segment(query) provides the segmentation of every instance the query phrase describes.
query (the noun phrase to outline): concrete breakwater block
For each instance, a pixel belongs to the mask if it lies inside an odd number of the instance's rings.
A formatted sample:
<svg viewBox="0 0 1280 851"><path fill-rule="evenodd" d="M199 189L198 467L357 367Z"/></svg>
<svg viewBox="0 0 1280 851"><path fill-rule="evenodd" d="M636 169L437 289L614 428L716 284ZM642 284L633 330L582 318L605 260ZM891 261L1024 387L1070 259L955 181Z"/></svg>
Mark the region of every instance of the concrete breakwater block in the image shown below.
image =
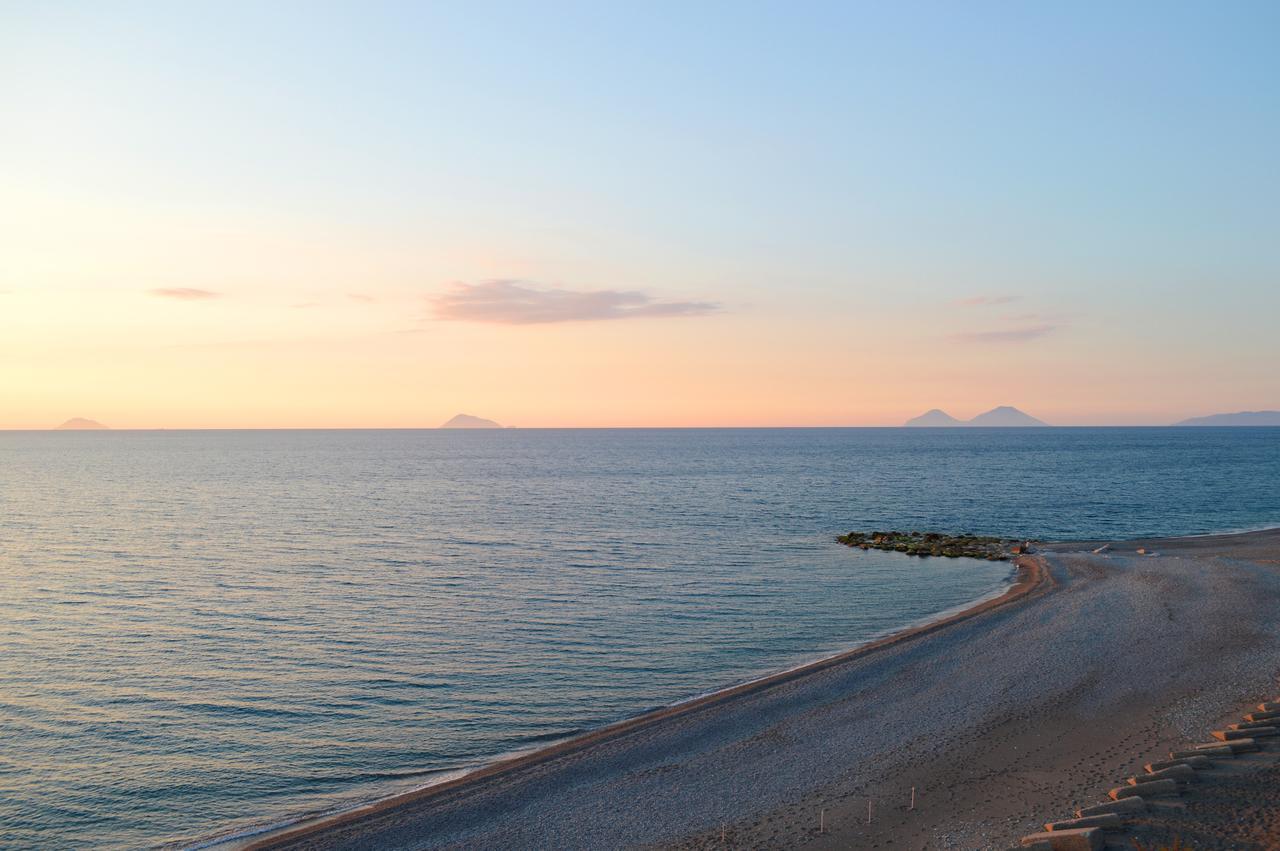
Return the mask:
<svg viewBox="0 0 1280 851"><path fill-rule="evenodd" d="M1205 770L1213 768L1212 762L1206 755L1195 754L1179 758L1171 757L1171 760L1149 763L1144 766L1144 771L1150 773L1181 765L1185 765L1197 770Z"/></svg>
<svg viewBox="0 0 1280 851"><path fill-rule="evenodd" d="M1114 800L1132 796L1151 797L1158 797L1174 795L1178 794L1178 782L1172 779L1163 779L1112 788L1107 795Z"/></svg>
<svg viewBox="0 0 1280 851"><path fill-rule="evenodd" d="M1269 719L1257 721L1245 721L1228 725L1227 729L1232 731L1245 730L1261 730L1276 727L1280 722L1275 719Z"/></svg>
<svg viewBox="0 0 1280 851"><path fill-rule="evenodd" d="M1261 711L1245 714L1243 717L1245 721L1252 722L1272 720L1280 719L1280 710L1274 710L1265 712Z"/></svg>
<svg viewBox="0 0 1280 851"><path fill-rule="evenodd" d="M1068 830L1087 828L1120 829L1124 826L1121 816L1115 813L1107 813L1091 816L1081 817L1056 822L1046 823L1044 827L1046 832L1060 832Z"/></svg>
<svg viewBox="0 0 1280 851"><path fill-rule="evenodd" d="M1167 779L1183 782L1192 782L1195 778L1195 771L1192 767L1179 765L1170 767L1146 774L1127 778L1126 782L1130 785Z"/></svg>
<svg viewBox="0 0 1280 851"><path fill-rule="evenodd" d="M1021 838L1023 848L1047 849L1047 851L1101 851L1105 846L1105 838L1100 828L1084 828L1040 833Z"/></svg>
<svg viewBox="0 0 1280 851"><path fill-rule="evenodd" d="M1271 701L1258 704L1257 710L1261 712L1269 712L1280 711L1280 701Z"/></svg>
<svg viewBox="0 0 1280 851"><path fill-rule="evenodd" d="M1224 742L1274 736L1280 733L1280 729L1273 727L1259 727L1246 730L1220 730L1211 732L1214 738Z"/></svg>
<svg viewBox="0 0 1280 851"><path fill-rule="evenodd" d="M1132 814L1144 812L1147 808L1146 803L1142 797L1136 795L1076 809L1076 818L1083 818L1096 815L1111 814Z"/></svg>
<svg viewBox="0 0 1280 851"><path fill-rule="evenodd" d="M1259 744L1252 738L1244 738L1221 742L1209 743L1195 746L1198 751L1205 753L1215 753L1219 748L1224 747L1228 748L1233 755L1236 754L1255 751L1259 750Z"/></svg>
<svg viewBox="0 0 1280 851"><path fill-rule="evenodd" d="M1224 744L1216 742L1208 745L1198 745L1192 750L1171 751L1169 755L1171 760L1175 760L1198 756L1231 758L1236 753L1232 748Z"/></svg>

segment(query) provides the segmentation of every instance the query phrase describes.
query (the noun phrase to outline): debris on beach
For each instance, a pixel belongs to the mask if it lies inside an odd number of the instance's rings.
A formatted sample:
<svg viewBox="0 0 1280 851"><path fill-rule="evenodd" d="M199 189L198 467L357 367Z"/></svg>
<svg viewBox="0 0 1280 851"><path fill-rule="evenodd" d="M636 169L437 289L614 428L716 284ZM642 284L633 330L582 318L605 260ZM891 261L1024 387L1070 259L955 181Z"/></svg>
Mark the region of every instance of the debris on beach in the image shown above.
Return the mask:
<svg viewBox="0 0 1280 851"><path fill-rule="evenodd" d="M951 558L966 557L996 561L1009 559L1033 551L1032 542L1023 540L961 534L953 535L931 532L874 531L870 532L850 532L835 539L841 544L866 550L871 549L901 552L909 555L946 557Z"/></svg>

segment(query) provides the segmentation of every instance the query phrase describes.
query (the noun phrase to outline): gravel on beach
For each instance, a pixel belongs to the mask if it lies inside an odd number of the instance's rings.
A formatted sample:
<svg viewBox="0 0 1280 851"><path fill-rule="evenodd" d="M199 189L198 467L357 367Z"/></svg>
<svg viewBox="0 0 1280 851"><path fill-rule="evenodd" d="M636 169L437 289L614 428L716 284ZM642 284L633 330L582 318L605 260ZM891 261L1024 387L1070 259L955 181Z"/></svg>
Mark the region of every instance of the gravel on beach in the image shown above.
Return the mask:
<svg viewBox="0 0 1280 851"><path fill-rule="evenodd" d="M263 838L256 848L536 848L589 849L635 847L1002 848L1105 797L1106 790L1173 749L1209 739L1207 731L1275 692L1280 660L1280 530L1228 536L1117 543L1097 554L1098 542L1052 545L1041 555L1048 568L1043 588L1011 603L851 659L435 795L412 798L299 835ZM1252 842L1276 821L1236 814Z"/></svg>

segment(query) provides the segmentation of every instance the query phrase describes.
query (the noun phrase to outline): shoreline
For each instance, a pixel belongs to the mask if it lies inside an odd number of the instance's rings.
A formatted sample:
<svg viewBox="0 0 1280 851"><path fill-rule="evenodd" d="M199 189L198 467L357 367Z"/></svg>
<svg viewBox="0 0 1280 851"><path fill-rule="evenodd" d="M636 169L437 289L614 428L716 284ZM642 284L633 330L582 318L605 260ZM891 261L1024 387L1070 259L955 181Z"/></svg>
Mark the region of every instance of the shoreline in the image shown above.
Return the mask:
<svg viewBox="0 0 1280 851"><path fill-rule="evenodd" d="M373 814L455 791L576 752L664 721L711 708L727 701L795 680L925 635L1016 602L1052 584L1052 579L1039 555L1021 555L1012 561L1013 571L1007 586L1000 593L992 592L957 610L944 610L926 620L834 654L641 713L537 748L498 758L472 769L455 769L444 773L462 772L459 776L329 813L222 838L212 838L181 847L186 851L209 848L257 851L308 837Z"/></svg>
<svg viewBox="0 0 1280 851"><path fill-rule="evenodd" d="M1280 664L1280 627L1272 615L1280 600L1280 530L1116 542L1103 554L1090 553L1093 542L1060 542L1019 560L1019 580L998 597L821 660L617 723L427 788L245 838L236 848L619 847L709 849L733 846L842 848L863 847L966 848L1010 845L1036 829L1046 810L1096 802L1101 776L1115 782L1135 770L1133 759L1158 759L1258 692L1272 690ZM875 824L865 821L871 800L875 801Z"/></svg>

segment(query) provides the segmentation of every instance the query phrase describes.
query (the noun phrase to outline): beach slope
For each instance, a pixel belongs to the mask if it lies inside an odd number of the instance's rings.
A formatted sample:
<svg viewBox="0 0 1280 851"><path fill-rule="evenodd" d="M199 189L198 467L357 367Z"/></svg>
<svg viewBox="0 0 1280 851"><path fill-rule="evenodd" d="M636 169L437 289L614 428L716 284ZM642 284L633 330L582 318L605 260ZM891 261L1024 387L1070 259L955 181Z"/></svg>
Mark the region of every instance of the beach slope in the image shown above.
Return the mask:
<svg viewBox="0 0 1280 851"><path fill-rule="evenodd" d="M1053 545L1023 570L1023 583L1006 598L940 624L680 710L657 713L440 788L395 799L361 811L257 839L254 848L486 848L755 847L874 848L1005 847L1076 804L1089 804L1143 760L1195 739L1248 701L1273 690L1280 659L1280 530L1239 535L1121 543L1095 554L1096 544Z"/></svg>

